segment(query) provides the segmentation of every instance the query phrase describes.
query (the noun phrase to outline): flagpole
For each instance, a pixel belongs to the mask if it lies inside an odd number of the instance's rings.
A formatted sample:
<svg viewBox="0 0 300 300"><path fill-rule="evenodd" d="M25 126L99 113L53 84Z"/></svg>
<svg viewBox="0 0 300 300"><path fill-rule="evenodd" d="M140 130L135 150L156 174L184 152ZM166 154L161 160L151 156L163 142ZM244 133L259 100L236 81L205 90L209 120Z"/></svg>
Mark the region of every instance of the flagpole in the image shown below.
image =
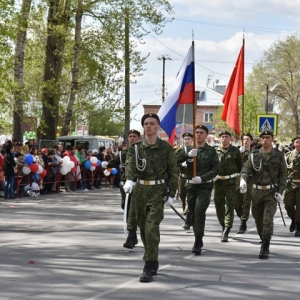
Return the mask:
<svg viewBox="0 0 300 300"><path fill-rule="evenodd" d="M241 135L242 137L244 133L245 135L245 126L244 121L245 109L245 105L244 98L245 90L242 96L242 128ZM244 84L244 78L245 62L245 56L244 54L246 53L243 53L243 59L244 57L243 65L244 63L243 68L242 76L243 86ZM245 46L244 48L245 44L244 31L243 29L243 52L245 52Z"/></svg>
<svg viewBox="0 0 300 300"><path fill-rule="evenodd" d="M192 94L193 100L193 147L196 148L197 148L196 141L196 133L195 135L196 127L196 116L197 104L195 100L195 79L193 85L193 96ZM193 177L196 177L197 172L196 167L197 169L197 157L194 157L193 164ZM194 42L194 35L193 33L192 48L193 53L192 53L194 65L194 71L193 69L194 75L194 80L195 78L195 61Z"/></svg>

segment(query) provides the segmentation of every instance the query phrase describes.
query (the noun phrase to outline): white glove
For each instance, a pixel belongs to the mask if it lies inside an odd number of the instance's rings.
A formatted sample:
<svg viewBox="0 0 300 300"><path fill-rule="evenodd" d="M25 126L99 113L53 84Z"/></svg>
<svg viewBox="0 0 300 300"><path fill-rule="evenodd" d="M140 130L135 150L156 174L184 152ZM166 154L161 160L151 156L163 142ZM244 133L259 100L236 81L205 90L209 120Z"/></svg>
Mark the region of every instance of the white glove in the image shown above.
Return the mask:
<svg viewBox="0 0 300 300"><path fill-rule="evenodd" d="M245 180L243 179L241 179L240 182L240 193L245 194L247 191L247 184Z"/></svg>
<svg viewBox="0 0 300 300"><path fill-rule="evenodd" d="M187 162L186 161L182 163L181 166L183 167L187 167Z"/></svg>
<svg viewBox="0 0 300 300"><path fill-rule="evenodd" d="M245 147L243 146L241 146L239 150L240 150L241 153L245 152Z"/></svg>
<svg viewBox="0 0 300 300"><path fill-rule="evenodd" d="M126 180L125 185L124 183L123 189L125 192L126 193L131 193L134 185L135 183L131 180Z"/></svg>
<svg viewBox="0 0 300 300"><path fill-rule="evenodd" d="M173 203L173 198L169 197L168 198L168 199L165 203L166 206L171 206Z"/></svg>
<svg viewBox="0 0 300 300"><path fill-rule="evenodd" d="M278 202L282 202L283 200L283 198L281 194L276 192L275 194L275 198L277 201Z"/></svg>
<svg viewBox="0 0 300 300"><path fill-rule="evenodd" d="M103 161L101 165L103 169L106 169L108 165L108 162L107 161Z"/></svg>
<svg viewBox="0 0 300 300"><path fill-rule="evenodd" d="M192 178L192 182L196 184L200 184L202 181L201 177L199 176L194 177Z"/></svg>
<svg viewBox="0 0 300 300"><path fill-rule="evenodd" d="M196 157L197 155L197 149L191 149L188 153L188 157Z"/></svg>

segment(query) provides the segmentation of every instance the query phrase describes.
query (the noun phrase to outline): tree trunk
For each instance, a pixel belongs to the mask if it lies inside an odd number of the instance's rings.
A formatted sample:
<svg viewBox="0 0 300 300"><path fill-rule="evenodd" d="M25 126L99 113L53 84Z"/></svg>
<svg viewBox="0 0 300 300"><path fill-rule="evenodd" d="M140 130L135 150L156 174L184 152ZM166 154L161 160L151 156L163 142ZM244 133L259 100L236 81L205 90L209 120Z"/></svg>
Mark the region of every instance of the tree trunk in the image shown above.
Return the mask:
<svg viewBox="0 0 300 300"><path fill-rule="evenodd" d="M62 129L62 136L67 135L69 134L71 120L73 116L73 107L75 103L77 90L78 90L78 85L79 63L79 57L81 49L81 29L82 25L83 7L83 2L82 0L78 0L78 5L76 14L75 35L75 42L73 58L72 77L71 89L70 94L68 105Z"/></svg>
<svg viewBox="0 0 300 300"><path fill-rule="evenodd" d="M71 0L66 0L65 3L63 13L60 15L59 9L61 4L60 0L50 0L47 22L47 32L48 34L46 44L46 55L44 75L44 86L42 98L43 100L43 116L39 125L38 132L38 138L52 139L56 139L56 134L59 115L59 103L61 94L60 85L60 81L62 70L62 59L64 51L66 39L65 38L65 34L68 30L70 17L70 8ZM64 26L65 32L61 32L60 27Z"/></svg>
<svg viewBox="0 0 300 300"><path fill-rule="evenodd" d="M13 120L13 137L18 141L22 143L23 141L23 117L24 111L23 107L24 99L24 57L26 41L26 37L28 25L28 21L31 5L32 0L23 0L21 9L20 18L18 29L19 30L16 43L15 52L14 75L15 92L14 95Z"/></svg>

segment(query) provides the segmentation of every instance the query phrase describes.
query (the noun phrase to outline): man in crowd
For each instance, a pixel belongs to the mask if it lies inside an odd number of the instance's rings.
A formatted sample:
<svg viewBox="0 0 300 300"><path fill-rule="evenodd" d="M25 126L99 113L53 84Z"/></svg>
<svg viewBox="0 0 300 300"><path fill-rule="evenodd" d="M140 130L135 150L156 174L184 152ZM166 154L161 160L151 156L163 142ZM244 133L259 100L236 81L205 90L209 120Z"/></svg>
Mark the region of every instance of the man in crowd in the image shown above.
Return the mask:
<svg viewBox="0 0 300 300"><path fill-rule="evenodd" d="M158 269L158 256L160 237L159 227L164 215L164 204L171 206L177 189L177 164L175 154L170 144L158 138L158 131L160 127L160 120L157 114L151 113L143 116L141 122L144 129L144 140L136 143L128 149L125 172L126 180L124 187L125 193L133 193L137 223L140 229L141 236L144 246L144 258L145 263L143 272L140 278L140 282L151 282Z"/></svg>
<svg viewBox="0 0 300 300"><path fill-rule="evenodd" d="M239 176L242 166L242 161L239 149L231 145L231 133L227 131L223 131L219 134L220 140L220 146L216 150L219 158L220 164L220 171L218 179L215 183L215 193L214 198L217 216L220 224L223 230L221 238L221 242L228 242L228 236L233 224L234 218L234 210L236 195L236 177Z"/></svg>
<svg viewBox="0 0 300 300"><path fill-rule="evenodd" d="M244 164L241 174L240 189L242 193L246 192L248 188L252 190L252 214L255 220L257 231L262 240L262 243L259 255L259 259L268 259L270 241L273 234L273 220L277 206L277 201L279 202L283 200L282 194L287 185L287 170L286 163L282 154L277 148L273 148L273 131L267 130L260 133L261 143L262 147L258 150L254 150L250 155L250 159ZM247 179L252 176L253 186L247 186Z"/></svg>
<svg viewBox="0 0 300 300"><path fill-rule="evenodd" d="M292 141L293 143L294 149L286 154L287 172L288 180L287 187L284 198L285 209L286 209L288 215L291 219L290 232L295 232L295 236L300 236L300 136L296 136Z"/></svg>
<svg viewBox="0 0 300 300"><path fill-rule="evenodd" d="M247 193L244 194L240 193L239 184L237 187L237 192L235 206L235 210L237 214L241 221L239 229L237 233L242 234L246 231L247 227L247 221L249 217L251 204L251 189L248 189ZM253 138L251 134L247 133L243 135L242 136L242 142L243 144L240 148L241 156L243 164L249 159L249 157L251 150L251 144L253 140ZM252 179L250 176L248 179L247 186L251 186L252 184ZM240 178L238 176L238 182Z"/></svg>
<svg viewBox="0 0 300 300"><path fill-rule="evenodd" d="M195 238L195 242L191 252L200 256L203 245L203 239L205 226L206 212L209 205L213 186L213 179L219 174L219 162L217 154L214 148L210 146L206 143L208 132L208 128L203 125L198 125L195 132L196 140L196 148L191 150L187 153L184 151L178 151L177 156L178 162L187 161L187 200L189 209L191 216L191 221L193 228ZM194 159L196 159L196 170L194 170Z"/></svg>

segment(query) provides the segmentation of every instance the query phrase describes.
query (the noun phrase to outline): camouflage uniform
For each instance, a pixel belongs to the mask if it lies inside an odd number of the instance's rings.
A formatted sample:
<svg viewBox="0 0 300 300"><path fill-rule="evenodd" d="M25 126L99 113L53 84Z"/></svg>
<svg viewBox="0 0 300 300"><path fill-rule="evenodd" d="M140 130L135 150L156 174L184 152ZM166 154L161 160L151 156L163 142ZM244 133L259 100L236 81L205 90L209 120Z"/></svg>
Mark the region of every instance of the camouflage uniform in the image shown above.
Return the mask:
<svg viewBox="0 0 300 300"><path fill-rule="evenodd" d="M252 176L253 183L252 187L248 186L248 190L252 188L252 214L255 220L258 234L264 240L270 240L273 233L273 220L277 206L277 202L274 196L277 191L281 195L286 188L287 172L286 163L282 153L275 148L274 147L270 153L263 153L262 149L252 151L248 160L244 165L241 174L241 178L247 181L248 178ZM277 187L277 190L270 177L270 173Z"/></svg>
<svg viewBox="0 0 300 300"><path fill-rule="evenodd" d="M190 182L193 176L193 158L188 158L188 154L184 151L178 152L177 157L178 162L187 161L187 182L186 186L187 190L187 197L188 205L191 215L191 221L193 228L195 237L199 236L202 237L204 236L204 232L206 215L206 211L210 203L211 194L213 186L213 182L212 179L218 175L219 171L219 162L217 154L214 148L205 143L204 147L198 147L197 155L197 159L196 176L200 176L203 181L199 184L194 184Z"/></svg>
<svg viewBox="0 0 300 300"><path fill-rule="evenodd" d="M249 218L251 203L251 189L247 190L246 194L244 194L240 193L239 186L240 177L238 177L237 191L235 205L235 210L238 217L243 221L247 221ZM251 151L247 150L241 154L243 165L248 159ZM250 176L247 180L247 186L251 187L252 185L252 179Z"/></svg>
<svg viewBox="0 0 300 300"><path fill-rule="evenodd" d="M186 186L185 188L186 180L186 167L180 165L179 168L178 185L178 191L180 198L182 202L182 206L184 214L186 214L188 211L188 207L186 204ZM181 149L178 151L180 151Z"/></svg>
<svg viewBox="0 0 300 300"><path fill-rule="evenodd" d="M295 229L295 222L296 224L296 231L295 235L300 237L300 157L299 153L296 149L286 154L286 160L288 168L287 171L288 181L284 199L285 208L289 217L292 219L292 224L289 231L293 232ZM299 231L299 236L298 234Z"/></svg>
<svg viewBox="0 0 300 300"><path fill-rule="evenodd" d="M127 180L136 181L136 184L133 189L133 200L134 200L137 223L140 228L141 237L145 248L144 257L144 261L158 261L158 249L160 238L159 226L164 216L164 200L166 196L166 184L160 184L159 178L164 181L168 180L169 196L173 198L175 195L177 187L177 168L176 157L172 147L166 142L158 138L154 145L149 145L146 140L140 141L131 146L128 150L126 162L125 175ZM142 167L142 160L146 160L144 171ZM149 185L149 181L156 183L153 185ZM136 148L138 152L136 157ZM138 161L135 160L138 156ZM153 168L154 164L155 172Z"/></svg>
<svg viewBox="0 0 300 300"><path fill-rule="evenodd" d="M237 176L240 172L242 167L242 161L239 149L233 146L234 145L229 145L229 147L225 149L220 146L216 149L219 158L220 164L220 168L219 179L215 183L215 190L214 199L216 210L217 215L220 225L224 228L231 228L233 224L234 218L234 211L236 195L236 184Z"/></svg>

